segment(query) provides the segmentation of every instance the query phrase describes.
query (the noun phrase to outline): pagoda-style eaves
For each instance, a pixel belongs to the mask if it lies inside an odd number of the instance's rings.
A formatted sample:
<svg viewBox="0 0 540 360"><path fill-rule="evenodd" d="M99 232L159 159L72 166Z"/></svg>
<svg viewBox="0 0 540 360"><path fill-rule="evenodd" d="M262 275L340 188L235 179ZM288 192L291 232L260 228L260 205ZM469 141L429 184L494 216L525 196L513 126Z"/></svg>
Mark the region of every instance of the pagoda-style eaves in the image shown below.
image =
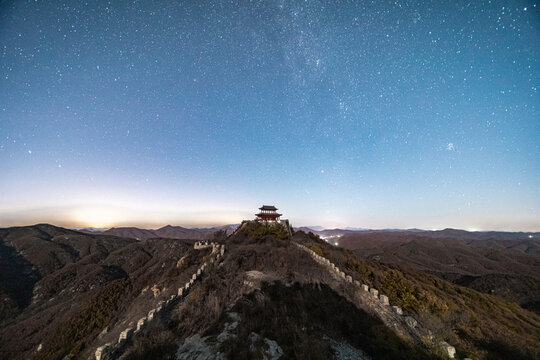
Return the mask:
<svg viewBox="0 0 540 360"><path fill-rule="evenodd" d="M271 213L261 212L257 214L254 215L261 217L262 216L274 216L279 217L283 215L276 212Z"/></svg>
<svg viewBox="0 0 540 360"><path fill-rule="evenodd" d="M259 208L262 211L275 211L278 209L275 206L271 205L263 205L263 206Z"/></svg>

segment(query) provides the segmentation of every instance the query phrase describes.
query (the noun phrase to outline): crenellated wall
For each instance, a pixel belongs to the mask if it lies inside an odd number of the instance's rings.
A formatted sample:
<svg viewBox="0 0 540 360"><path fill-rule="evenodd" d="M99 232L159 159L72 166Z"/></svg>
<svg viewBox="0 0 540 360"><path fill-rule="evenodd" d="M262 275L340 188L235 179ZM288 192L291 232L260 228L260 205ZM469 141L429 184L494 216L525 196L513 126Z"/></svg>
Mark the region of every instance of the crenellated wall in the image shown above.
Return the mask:
<svg viewBox="0 0 540 360"><path fill-rule="evenodd" d="M131 326L127 328L120 333L117 343L108 343L97 348L94 355L96 360L109 360L117 358L122 352L125 344L130 341L133 336L140 332L159 314L164 310L187 295L190 288L204 273L209 263L204 262L191 277L189 282L183 287L178 288L177 293L170 296L166 301L162 300L157 303L155 308L152 308L147 315L138 320L135 331ZM225 245L220 245L215 243L203 242L198 242L194 244L194 249L202 249L212 247L212 250L210 262L213 263L223 257L225 253Z"/></svg>
<svg viewBox="0 0 540 360"><path fill-rule="evenodd" d="M389 297L383 294L379 294L379 289L371 288L366 284L362 284L357 280L353 280L351 275L347 275L328 259L319 255L312 250L298 243L293 242L294 245L307 252L315 261L323 266L338 279L344 281L349 284L370 295L374 299L378 301L383 306L390 306ZM400 307L393 305L391 307L392 311L400 317L402 317L402 320L409 328L414 329L418 324L417 320L410 316L403 316L403 311ZM438 347L443 349L450 359L455 359L455 348L446 342L439 342Z"/></svg>
<svg viewBox="0 0 540 360"><path fill-rule="evenodd" d="M198 250L200 249L204 249L212 246L213 243L209 243L209 241L196 241L194 245L194 249Z"/></svg>

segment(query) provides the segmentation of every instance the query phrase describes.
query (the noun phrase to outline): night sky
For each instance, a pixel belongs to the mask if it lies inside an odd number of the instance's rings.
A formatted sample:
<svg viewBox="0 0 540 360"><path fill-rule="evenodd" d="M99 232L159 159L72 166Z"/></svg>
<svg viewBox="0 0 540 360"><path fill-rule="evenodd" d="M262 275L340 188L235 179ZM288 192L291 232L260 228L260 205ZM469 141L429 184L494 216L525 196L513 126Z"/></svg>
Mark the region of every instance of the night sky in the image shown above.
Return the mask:
<svg viewBox="0 0 540 360"><path fill-rule="evenodd" d="M63 226L121 226L159 227L165 225L202 226L235 223L251 218L261 204L273 204L296 226L386 228L540 230L540 6L534 1L151 1L0 1L0 227L48 222Z"/></svg>

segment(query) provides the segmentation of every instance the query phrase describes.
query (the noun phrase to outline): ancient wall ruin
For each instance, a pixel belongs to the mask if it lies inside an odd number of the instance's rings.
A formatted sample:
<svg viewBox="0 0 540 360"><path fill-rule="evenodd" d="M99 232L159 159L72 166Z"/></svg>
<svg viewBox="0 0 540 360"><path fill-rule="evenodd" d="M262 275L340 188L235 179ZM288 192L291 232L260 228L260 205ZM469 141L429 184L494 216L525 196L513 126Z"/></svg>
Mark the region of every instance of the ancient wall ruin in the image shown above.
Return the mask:
<svg viewBox="0 0 540 360"><path fill-rule="evenodd" d="M122 352L126 343L130 341L133 336L144 330L147 325L151 321L164 310L171 306L174 303L187 296L188 291L195 281L197 281L203 274L209 263L204 262L191 277L189 282L183 287L178 288L177 293L172 295L166 300L162 300L157 303L155 308L150 309L147 315L140 318L137 322L135 331L131 326L120 332L117 343L108 343L97 348L94 354L96 360L109 360L117 358ZM196 242L193 248L197 250L212 247L211 258L211 263L220 259L225 253L225 245L221 245L213 242L203 241L205 242Z"/></svg>
<svg viewBox="0 0 540 360"><path fill-rule="evenodd" d="M328 259L319 255L312 250L298 243L294 242L292 243L302 250L307 252L316 262L323 266L335 277L339 280L345 281L346 284L351 285L366 293L374 299L378 301L381 306L390 306L389 297L383 294L380 294L378 289L370 287L366 284L362 284L359 280L353 280L351 275L348 275ZM418 324L417 320L410 316L403 316L403 314L403 310L398 306L394 305L390 307L394 313L401 317L403 322L410 328L415 328ZM455 348L446 342L439 342L438 347L443 349L450 359L455 359Z"/></svg>

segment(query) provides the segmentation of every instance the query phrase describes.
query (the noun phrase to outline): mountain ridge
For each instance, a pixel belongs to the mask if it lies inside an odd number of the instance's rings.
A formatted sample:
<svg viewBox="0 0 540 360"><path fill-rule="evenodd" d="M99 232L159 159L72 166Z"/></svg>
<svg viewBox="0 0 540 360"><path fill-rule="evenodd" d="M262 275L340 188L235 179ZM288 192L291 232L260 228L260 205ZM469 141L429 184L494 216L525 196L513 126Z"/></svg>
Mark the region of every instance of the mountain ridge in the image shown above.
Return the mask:
<svg viewBox="0 0 540 360"><path fill-rule="evenodd" d="M228 225L205 228L188 228L180 226L166 225L157 229L148 229L133 227L113 227L100 233L106 235L111 235L134 238L140 240L146 240L152 238L188 239L194 239L198 240L205 239L211 239L216 232L223 231L228 234L232 232L234 229L233 225Z"/></svg>
<svg viewBox="0 0 540 360"><path fill-rule="evenodd" d="M349 250L333 246L313 234L296 231L291 239L281 227L266 227L256 223L249 224L232 235L214 240L226 247L225 256L213 265L209 264L212 247L195 249L192 241L157 238L138 240L106 235L87 234L50 226L0 229L0 249L12 251L11 256L0 255L0 265L7 269L19 257L28 262L17 275L21 279L32 278L25 269L36 268L38 276L29 286L31 301L15 312L4 311L0 323L0 348L7 358L21 359L61 358L65 357L92 358L97 347L117 339L121 332L137 323L157 302L170 299L205 262L208 267L187 294L154 319L148 326L124 344L122 359L189 357L201 349L226 358L264 357L267 343L280 350L283 358L332 358L345 348L363 358L404 358L431 359L442 358L435 345L445 341L455 346L458 358L471 357L481 359L531 359L540 356L540 317L504 300L447 282L433 275L414 269L363 258ZM391 303L432 333L426 337L400 337L390 322L383 322L385 311L358 288L336 276L297 246L302 246L335 264L348 276L388 296ZM0 291L13 279L0 276Z"/></svg>

